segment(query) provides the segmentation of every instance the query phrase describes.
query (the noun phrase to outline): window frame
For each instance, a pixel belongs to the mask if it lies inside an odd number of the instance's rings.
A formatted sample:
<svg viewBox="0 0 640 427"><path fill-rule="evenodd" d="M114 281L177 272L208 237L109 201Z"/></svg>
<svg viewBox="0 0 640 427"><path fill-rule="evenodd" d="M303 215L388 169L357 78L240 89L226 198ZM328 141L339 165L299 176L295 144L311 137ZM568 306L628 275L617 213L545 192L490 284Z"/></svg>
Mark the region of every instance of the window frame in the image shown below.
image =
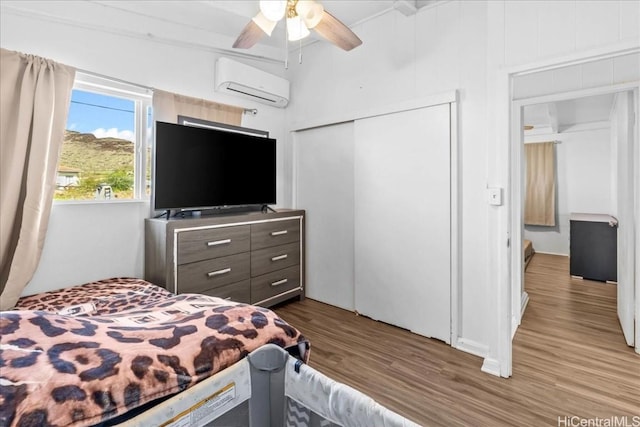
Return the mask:
<svg viewBox="0 0 640 427"><path fill-rule="evenodd" d="M68 204L81 203L115 203L140 201L150 199L146 192L146 176L147 152L153 137L153 118L149 119L149 113L152 109L153 90L149 88L136 85L116 79L83 71L77 71L72 90L78 90L127 99L133 101L134 105L134 176L133 197L129 199L110 199L106 200L86 199L77 199L67 200L53 199L54 203Z"/></svg>

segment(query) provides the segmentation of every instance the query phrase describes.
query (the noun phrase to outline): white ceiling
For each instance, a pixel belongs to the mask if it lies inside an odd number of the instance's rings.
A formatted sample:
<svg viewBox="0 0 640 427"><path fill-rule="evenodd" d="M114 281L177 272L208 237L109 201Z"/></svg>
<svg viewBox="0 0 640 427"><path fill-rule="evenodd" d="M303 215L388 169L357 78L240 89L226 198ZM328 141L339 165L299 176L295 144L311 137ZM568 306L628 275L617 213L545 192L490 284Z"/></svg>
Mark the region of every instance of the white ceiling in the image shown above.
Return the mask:
<svg viewBox="0 0 640 427"><path fill-rule="evenodd" d="M527 132L531 133L550 132L550 133L561 132L577 125L606 122L610 121L610 116L614 100L614 94L601 95L572 99L563 101L526 106L524 109L524 125L535 126L532 130Z"/></svg>
<svg viewBox="0 0 640 427"><path fill-rule="evenodd" d="M237 36L259 9L258 0L61 0L54 1L42 0L0 0L0 14L21 14L40 19L139 38L149 38L180 46L192 46L207 49L221 50L227 53L242 54L281 62L282 52L285 46L284 27L282 21L270 37L265 36L250 50L236 50L231 47ZM528 106L524 109L525 125L535 126L533 133L550 129L561 131L577 124L608 121L614 97L610 95L601 95L553 103ZM395 9L405 12L422 8L446 0L321 0L322 6L349 27Z"/></svg>
<svg viewBox="0 0 640 427"><path fill-rule="evenodd" d="M249 20L259 12L258 0L227 0L153 1L105 1L99 0L94 2L101 5L119 10L123 14L128 13L142 15L163 21L185 26L196 26L201 29L234 38L240 33ZM343 0L329 0L321 2L325 8L346 25L351 26L370 17L394 8L394 0L361 1ZM275 47L283 48L285 44L283 20L274 31L271 37L265 36L259 43Z"/></svg>
<svg viewBox="0 0 640 427"><path fill-rule="evenodd" d="M56 1L36 0L2 0L0 13L17 13L48 20L134 36L154 38L160 41L187 43L204 47L209 46L215 49L231 49L234 40L253 16L259 12L258 0L60 0ZM322 0L321 4L338 19L350 27L396 8L407 9L423 7L443 0ZM274 48L280 51L285 48L284 25L281 21L270 37L264 36L257 45L245 52L258 56L273 56ZM311 38L304 43L313 42L315 38Z"/></svg>

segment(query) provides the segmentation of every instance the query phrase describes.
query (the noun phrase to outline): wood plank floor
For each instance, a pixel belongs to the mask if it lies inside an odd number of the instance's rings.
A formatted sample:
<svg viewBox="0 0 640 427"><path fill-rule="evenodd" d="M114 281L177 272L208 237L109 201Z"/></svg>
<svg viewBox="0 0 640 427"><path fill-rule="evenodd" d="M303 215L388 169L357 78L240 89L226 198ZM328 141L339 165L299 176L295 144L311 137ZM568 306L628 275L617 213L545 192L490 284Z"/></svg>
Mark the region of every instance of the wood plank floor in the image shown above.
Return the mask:
<svg viewBox="0 0 640 427"><path fill-rule="evenodd" d="M528 267L525 287L531 299L514 341L513 377L504 379L480 372L483 359L454 349L441 342L424 338L403 330L341 309L308 299L279 306L274 309L281 317L297 327L310 339L312 346L310 365L329 376L362 391L389 408L424 426L558 426L558 417L608 418L616 416L640 416L640 356L625 344L616 314L616 285L571 279L568 273L568 258L536 253Z"/></svg>

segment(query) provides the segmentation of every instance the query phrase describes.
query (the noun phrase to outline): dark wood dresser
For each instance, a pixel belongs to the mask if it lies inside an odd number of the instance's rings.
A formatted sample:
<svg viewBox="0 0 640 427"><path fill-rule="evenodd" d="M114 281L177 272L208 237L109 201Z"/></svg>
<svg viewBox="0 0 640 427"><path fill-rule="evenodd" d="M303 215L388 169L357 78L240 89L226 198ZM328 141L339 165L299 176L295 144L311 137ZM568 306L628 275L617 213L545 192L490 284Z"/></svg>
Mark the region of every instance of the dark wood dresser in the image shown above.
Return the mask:
<svg viewBox="0 0 640 427"><path fill-rule="evenodd" d="M201 293L256 305L269 306L294 297L304 298L305 257L304 220L305 212L301 210L280 210L275 213L252 212L227 215L216 215L179 219L145 219L145 279L175 293Z"/></svg>

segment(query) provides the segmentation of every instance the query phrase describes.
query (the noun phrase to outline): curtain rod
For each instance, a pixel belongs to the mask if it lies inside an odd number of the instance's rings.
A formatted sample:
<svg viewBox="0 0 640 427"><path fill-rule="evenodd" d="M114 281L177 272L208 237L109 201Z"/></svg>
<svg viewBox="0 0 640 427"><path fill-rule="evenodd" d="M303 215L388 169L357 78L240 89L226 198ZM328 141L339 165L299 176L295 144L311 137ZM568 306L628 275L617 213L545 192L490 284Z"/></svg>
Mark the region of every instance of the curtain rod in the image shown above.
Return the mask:
<svg viewBox="0 0 640 427"><path fill-rule="evenodd" d="M113 77L87 70L76 68L76 71L82 73L112 81L137 87L142 89L149 90L154 90L154 88L136 83Z"/></svg>

